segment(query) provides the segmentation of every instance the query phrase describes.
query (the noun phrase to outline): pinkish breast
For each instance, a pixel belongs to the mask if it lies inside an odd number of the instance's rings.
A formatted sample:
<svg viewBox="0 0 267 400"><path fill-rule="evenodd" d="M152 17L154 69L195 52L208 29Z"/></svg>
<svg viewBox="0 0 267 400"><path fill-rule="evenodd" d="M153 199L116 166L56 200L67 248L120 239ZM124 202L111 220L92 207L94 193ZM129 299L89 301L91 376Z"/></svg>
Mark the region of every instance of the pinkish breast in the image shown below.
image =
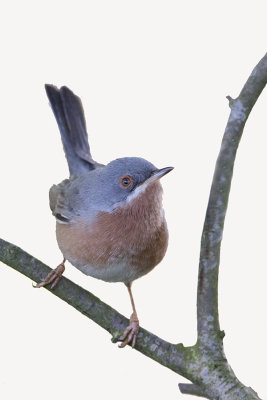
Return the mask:
<svg viewBox="0 0 267 400"><path fill-rule="evenodd" d="M100 212L95 222L89 226L84 220L69 224L57 224L57 238L59 246L65 258L69 260L72 264L86 274L108 281L116 281L129 282L149 272L161 261L165 254L168 242L168 232L162 208L162 189L159 182L155 182L147 187L145 191L129 203L117 208L114 213Z"/></svg>

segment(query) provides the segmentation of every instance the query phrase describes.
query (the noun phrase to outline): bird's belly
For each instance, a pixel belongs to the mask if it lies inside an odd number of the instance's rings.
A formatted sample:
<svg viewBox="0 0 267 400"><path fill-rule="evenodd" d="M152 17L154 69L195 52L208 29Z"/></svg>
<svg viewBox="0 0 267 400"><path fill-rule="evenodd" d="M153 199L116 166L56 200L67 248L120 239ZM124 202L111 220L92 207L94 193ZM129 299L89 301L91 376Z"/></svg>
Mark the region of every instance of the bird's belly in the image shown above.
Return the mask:
<svg viewBox="0 0 267 400"><path fill-rule="evenodd" d="M59 247L65 258L69 261L77 268L87 275L110 282L123 282L128 283L138 278L152 270L163 258L167 249L168 237L168 233L165 221L163 219L160 226L156 228L152 233L146 234L145 230L138 229L138 232L133 229L124 230L122 226L114 232L113 231L110 224L105 219L105 226L109 227L108 231L97 232L97 229L90 229L80 224L63 224L57 223L57 239Z"/></svg>
<svg viewBox="0 0 267 400"><path fill-rule="evenodd" d="M103 280L107 282L127 282L125 283L131 282L136 279L143 275L139 270L131 266L130 262L126 259L127 260L118 260L110 261L106 264L92 265L88 264L84 265L79 264L76 260L68 260L83 273L92 277Z"/></svg>

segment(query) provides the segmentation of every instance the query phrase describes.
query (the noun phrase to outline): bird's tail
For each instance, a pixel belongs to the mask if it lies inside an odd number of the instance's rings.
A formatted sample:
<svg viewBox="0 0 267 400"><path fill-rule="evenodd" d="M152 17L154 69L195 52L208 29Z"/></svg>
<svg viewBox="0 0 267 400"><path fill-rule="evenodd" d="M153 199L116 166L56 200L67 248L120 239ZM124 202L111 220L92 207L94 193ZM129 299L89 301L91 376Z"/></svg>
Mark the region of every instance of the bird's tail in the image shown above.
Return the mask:
<svg viewBox="0 0 267 400"><path fill-rule="evenodd" d="M46 84L45 89L59 128L64 149L69 168L70 175L76 175L83 174L101 165L94 161L91 155L88 139L84 114L81 100L71 90L64 86L59 89L53 85Z"/></svg>

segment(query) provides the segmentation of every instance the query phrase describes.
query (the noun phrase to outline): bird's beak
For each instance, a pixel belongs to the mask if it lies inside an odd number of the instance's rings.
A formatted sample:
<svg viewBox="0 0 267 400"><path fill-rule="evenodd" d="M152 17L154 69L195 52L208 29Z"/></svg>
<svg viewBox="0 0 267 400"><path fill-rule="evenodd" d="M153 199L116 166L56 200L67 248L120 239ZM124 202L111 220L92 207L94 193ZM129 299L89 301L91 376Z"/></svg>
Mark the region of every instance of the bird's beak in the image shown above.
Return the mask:
<svg viewBox="0 0 267 400"><path fill-rule="evenodd" d="M165 175L170 172L175 168L173 167L164 167L166 168L158 169L152 172L151 176L144 182L148 183L151 183L159 179Z"/></svg>

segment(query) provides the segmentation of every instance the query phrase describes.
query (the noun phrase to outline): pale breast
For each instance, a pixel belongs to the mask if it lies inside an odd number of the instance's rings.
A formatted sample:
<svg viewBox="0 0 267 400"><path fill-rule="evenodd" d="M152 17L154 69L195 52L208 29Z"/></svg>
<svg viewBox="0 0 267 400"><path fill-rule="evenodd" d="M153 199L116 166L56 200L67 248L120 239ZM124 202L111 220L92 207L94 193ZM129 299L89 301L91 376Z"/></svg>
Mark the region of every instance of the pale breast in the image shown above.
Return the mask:
<svg viewBox="0 0 267 400"><path fill-rule="evenodd" d="M57 238L59 246L65 258L69 260L72 264L86 274L109 282L130 282L147 273L161 261L165 254L168 242L168 232L161 205L161 188L156 181L142 194L126 206L117 208L114 213L100 212L95 222L89 225L84 221L79 221L69 224L57 224Z"/></svg>

